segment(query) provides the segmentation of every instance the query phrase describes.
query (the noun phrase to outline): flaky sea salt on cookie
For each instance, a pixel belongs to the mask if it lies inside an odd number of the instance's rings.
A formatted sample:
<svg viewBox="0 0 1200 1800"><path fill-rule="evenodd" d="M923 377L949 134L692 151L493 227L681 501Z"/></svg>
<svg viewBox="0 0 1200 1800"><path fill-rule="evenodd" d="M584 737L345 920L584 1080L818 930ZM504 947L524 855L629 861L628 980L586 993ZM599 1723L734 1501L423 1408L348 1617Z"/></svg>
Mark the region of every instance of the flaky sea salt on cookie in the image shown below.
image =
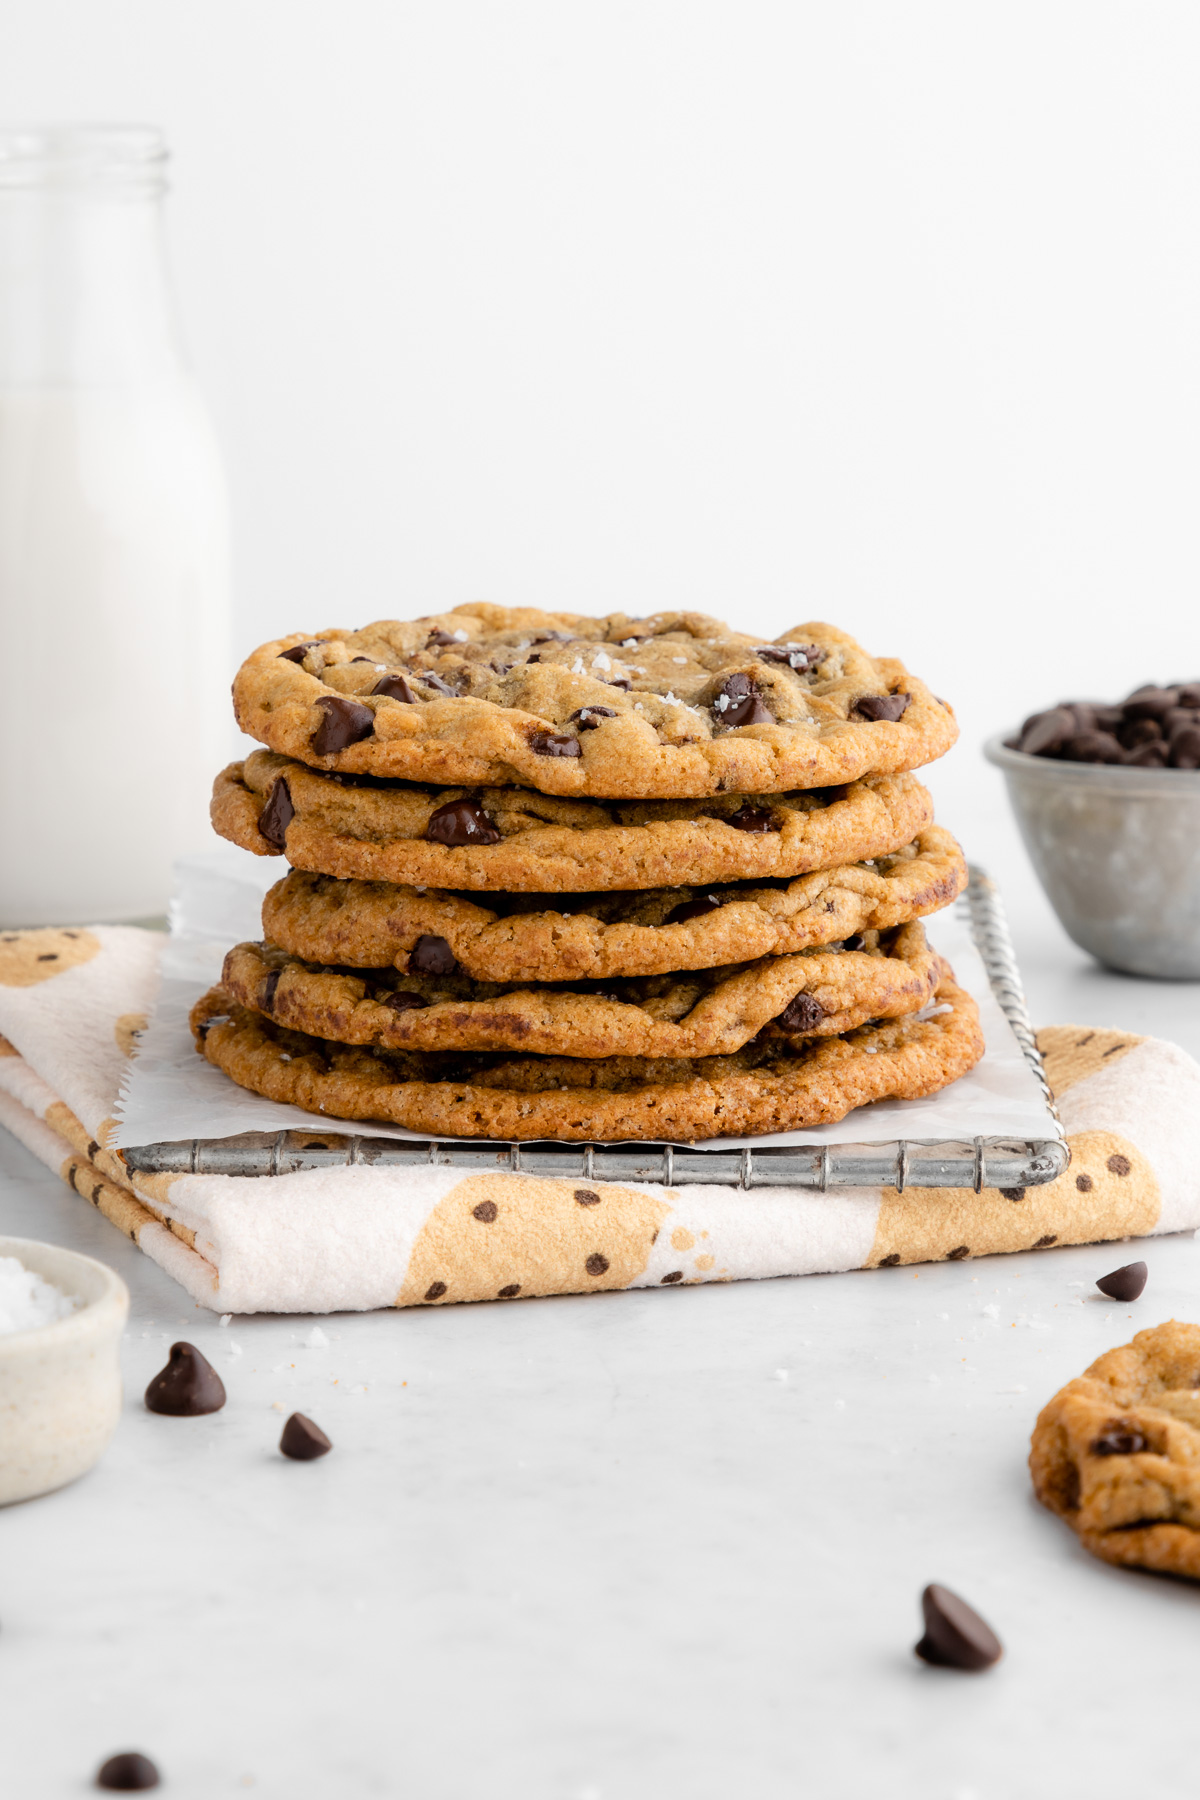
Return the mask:
<svg viewBox="0 0 1200 1800"><path fill-rule="evenodd" d="M729 793L776 793L913 769L942 756L958 735L952 710L896 660L871 658L849 635L821 623L805 623L771 642L745 635L704 614L672 611L637 620L621 613L595 617L473 604L411 622L380 621L357 630L298 634L263 645L245 661L234 683L235 710L242 729L270 748L324 770L456 784L521 784L562 796L665 798Z"/></svg>

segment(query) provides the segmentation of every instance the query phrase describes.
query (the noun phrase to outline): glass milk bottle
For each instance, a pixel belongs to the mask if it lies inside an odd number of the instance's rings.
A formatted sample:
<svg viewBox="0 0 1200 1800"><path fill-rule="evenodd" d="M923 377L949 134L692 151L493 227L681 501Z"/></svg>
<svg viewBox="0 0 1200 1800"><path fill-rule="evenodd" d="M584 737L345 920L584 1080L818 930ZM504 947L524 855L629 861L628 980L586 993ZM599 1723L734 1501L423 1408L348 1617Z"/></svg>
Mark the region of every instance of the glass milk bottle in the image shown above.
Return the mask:
<svg viewBox="0 0 1200 1800"><path fill-rule="evenodd" d="M166 147L155 129L102 127L0 130L0 635L4 678L0 694L0 925L73 924L161 915L168 904L172 859L209 843L206 800L230 739L228 517L221 462L206 410L184 361L169 284L163 235Z"/></svg>

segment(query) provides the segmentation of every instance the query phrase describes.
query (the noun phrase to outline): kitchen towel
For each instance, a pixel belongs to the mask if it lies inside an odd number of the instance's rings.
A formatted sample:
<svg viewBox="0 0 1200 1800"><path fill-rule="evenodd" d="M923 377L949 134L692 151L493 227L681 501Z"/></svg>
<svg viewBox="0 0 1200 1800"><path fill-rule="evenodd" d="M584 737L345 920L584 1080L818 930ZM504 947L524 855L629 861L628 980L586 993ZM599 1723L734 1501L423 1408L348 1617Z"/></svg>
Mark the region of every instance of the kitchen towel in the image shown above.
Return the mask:
<svg viewBox="0 0 1200 1800"><path fill-rule="evenodd" d="M0 1121L199 1300L218 1312L326 1312L840 1271L1200 1228L1200 1066L1174 1044L1113 1031L1059 1025L1040 1032L1039 1041L1072 1153L1069 1170L1046 1186L976 1192L966 1189L737 1190L715 1185L590 1184L513 1174L468 1174L448 1168L345 1167L268 1177L134 1174L114 1147L120 1081L154 999L164 936L129 927L5 932L0 941Z"/></svg>

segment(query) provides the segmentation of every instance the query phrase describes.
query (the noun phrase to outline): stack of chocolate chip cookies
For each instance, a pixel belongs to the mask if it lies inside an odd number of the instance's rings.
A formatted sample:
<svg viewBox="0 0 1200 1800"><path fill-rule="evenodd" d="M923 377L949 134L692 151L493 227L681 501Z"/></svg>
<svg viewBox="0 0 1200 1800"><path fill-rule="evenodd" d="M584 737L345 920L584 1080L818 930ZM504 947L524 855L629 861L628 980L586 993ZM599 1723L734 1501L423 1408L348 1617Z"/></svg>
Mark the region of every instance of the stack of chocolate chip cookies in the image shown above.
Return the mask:
<svg viewBox="0 0 1200 1800"><path fill-rule="evenodd" d="M599 1141L682 1140L785 1131L833 1121L873 1099L930 1095L970 1068L983 1052L975 1006L928 944L920 919L953 901L966 883L963 855L911 771L944 753L957 736L952 711L897 662L873 659L841 631L811 623L767 643L698 613L590 617L471 604L434 617L277 641L254 652L233 689L239 725L265 746L217 777L211 817L223 838L292 866L263 904L263 941L230 950L220 983L193 1010L197 1048L242 1087L335 1119L390 1122L436 1136Z"/></svg>

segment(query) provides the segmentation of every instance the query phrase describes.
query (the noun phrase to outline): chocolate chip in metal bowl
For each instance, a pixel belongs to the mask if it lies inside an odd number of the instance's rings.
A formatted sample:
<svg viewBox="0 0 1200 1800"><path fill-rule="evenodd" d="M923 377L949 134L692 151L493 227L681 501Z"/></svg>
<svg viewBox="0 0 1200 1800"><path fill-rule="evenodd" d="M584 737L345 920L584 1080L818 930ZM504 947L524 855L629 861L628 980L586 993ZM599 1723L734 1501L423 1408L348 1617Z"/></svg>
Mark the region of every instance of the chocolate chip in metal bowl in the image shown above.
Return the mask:
<svg viewBox="0 0 1200 1800"><path fill-rule="evenodd" d="M984 753L1004 771L1010 799L1030 858L1062 925L1074 942L1109 967L1139 975L1173 979L1200 979L1200 680L1142 684L1119 702L1069 700L1029 715L1018 731L991 739Z"/></svg>

